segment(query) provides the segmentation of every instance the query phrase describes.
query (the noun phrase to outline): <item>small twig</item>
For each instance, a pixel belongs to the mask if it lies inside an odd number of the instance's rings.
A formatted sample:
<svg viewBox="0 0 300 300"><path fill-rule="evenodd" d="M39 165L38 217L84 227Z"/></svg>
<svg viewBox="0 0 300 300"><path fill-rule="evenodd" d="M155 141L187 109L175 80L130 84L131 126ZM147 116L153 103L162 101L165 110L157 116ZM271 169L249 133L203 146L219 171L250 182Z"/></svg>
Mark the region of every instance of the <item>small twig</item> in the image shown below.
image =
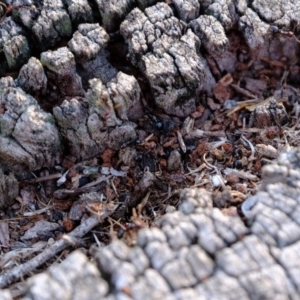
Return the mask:
<svg viewBox="0 0 300 300"><path fill-rule="evenodd" d="M198 129L196 129L192 131L186 136L191 137L201 138L204 137L226 137L226 135L225 131L205 131Z"/></svg>
<svg viewBox="0 0 300 300"><path fill-rule="evenodd" d="M255 160L255 148L251 142L246 138L245 138L242 134L241 139L248 143L249 146L251 150L251 154L249 158L248 157L248 161L252 161Z"/></svg>
<svg viewBox="0 0 300 300"><path fill-rule="evenodd" d="M241 94L249 98L253 99L257 99L257 97L249 91L235 84L231 84L231 88L232 86L235 90L236 91Z"/></svg>
<svg viewBox="0 0 300 300"><path fill-rule="evenodd" d="M77 188L73 190L65 189L60 189L54 192L53 195L55 198L62 199L65 197L70 196L74 196L82 193L95 192L102 188L104 186L95 187L95 186L107 181L113 176L110 175L106 177L100 177L96 180L83 186L84 187Z"/></svg>
<svg viewBox="0 0 300 300"><path fill-rule="evenodd" d="M117 191L116 187L112 179L110 182L113 189L117 197L119 197L119 195Z"/></svg>
<svg viewBox="0 0 300 300"><path fill-rule="evenodd" d="M141 144L142 145L143 145L151 139L154 135L153 133L149 135L149 136L145 138Z"/></svg>
<svg viewBox="0 0 300 300"><path fill-rule="evenodd" d="M50 209L51 208L53 207L47 206L43 208L42 209L31 212L26 212L22 215L26 217L31 217L36 215L41 214Z"/></svg>
<svg viewBox="0 0 300 300"><path fill-rule="evenodd" d="M93 215L86 220L76 228L72 232L67 235L65 235L51 246L35 257L25 263L14 268L6 272L0 276L0 288L4 288L9 285L19 280L24 276L29 273L33 271L54 256L69 246L73 243L74 239L80 239L89 232L106 218L114 212L115 206L111 204L107 204L107 205L98 215Z"/></svg>
<svg viewBox="0 0 300 300"><path fill-rule="evenodd" d="M182 135L179 130L178 132L177 130L177 137L180 147L184 154L185 152L186 154L186 146L183 139Z"/></svg>
<svg viewBox="0 0 300 300"><path fill-rule="evenodd" d="M34 179L27 181L30 183L36 183L52 180L60 178L63 175L60 173L55 173L57 174L53 174L41 177L37 177ZM34 175L33 172L32 174Z"/></svg>
<svg viewBox="0 0 300 300"><path fill-rule="evenodd" d="M206 166L205 163L201 164L200 166L193 170L188 167L187 167L189 171L188 173L184 174L185 175L189 175L202 171L204 169L205 169Z"/></svg>

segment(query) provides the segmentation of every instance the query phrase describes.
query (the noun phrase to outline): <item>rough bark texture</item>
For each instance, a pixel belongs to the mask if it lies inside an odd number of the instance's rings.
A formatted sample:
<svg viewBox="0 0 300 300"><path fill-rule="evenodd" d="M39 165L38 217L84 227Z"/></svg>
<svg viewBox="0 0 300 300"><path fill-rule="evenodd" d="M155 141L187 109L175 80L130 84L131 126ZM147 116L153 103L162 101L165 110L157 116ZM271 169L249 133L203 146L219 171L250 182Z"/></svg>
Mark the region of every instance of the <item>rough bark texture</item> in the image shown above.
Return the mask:
<svg viewBox="0 0 300 300"><path fill-rule="evenodd" d="M86 0L35 0L32 7L21 6L4 16L0 24L0 73L2 77L0 81L0 167L5 171L19 172L53 166L61 161L61 155L65 151L81 160L98 155L107 148L118 150L125 144L137 139L135 119L143 113L140 99L144 97L136 77L120 72L114 63L119 58L110 56L107 45L118 29L128 48L128 59L150 87L155 106L165 113L183 118L194 111L203 93L210 95L215 83L223 74L235 70L238 63L251 61L255 69L260 70L262 56L278 62L284 55L291 66L299 57L299 41L292 35L281 35L269 29L275 25L287 32L292 31L300 21L300 1L232 0L201 1L189 0L174 0L172 7L161 1L96 0L94 6ZM264 169L265 183L259 193L245 202L243 208L250 221L249 228L238 218L228 217L212 206L211 195L204 190L187 189L182 192L180 211L167 214L160 220L158 228L139 230L137 245L131 249L118 240L96 254L95 262L89 262L83 254L75 252L61 264L50 267L48 271L29 279L25 299L266 299L299 299L300 287L300 197L300 150L293 149L279 156L278 162ZM1 173L0 208L8 206L15 193L8 194L14 179ZM8 291L0 291L0 299L11 299ZM25 2L11 1L15 8ZM14 80L8 72L18 72Z"/></svg>
<svg viewBox="0 0 300 300"><path fill-rule="evenodd" d="M136 77L120 73L111 63L118 65L118 57L110 57L107 46L118 28L128 48L128 58L148 83L156 107L169 114L184 117L194 111L203 93L210 94L215 83L224 72L232 72L241 61L252 61L257 69L261 68L260 58L267 57L271 60L278 60L285 55L291 63L297 59L298 43L294 36L275 34L270 28L271 23L286 31L293 29L293 24L299 21L299 5L291 2L280 5L280 0L273 5L263 1L254 1L251 5L244 1L208 1L200 2L192 0L176 1L171 6L159 1L138 1L137 6L134 1L98 1L93 9L87 1L33 1L31 6L19 0L11 2L13 6L26 4L13 10L11 16L5 15L0 25L1 74L20 69L17 78L3 77L1 81L1 102L5 113L0 116L1 122L0 137L1 141L0 158L2 168L17 171L28 169L35 170L59 162L59 155L68 148L77 159L84 159L99 154L108 145L117 148L135 139L134 125L126 122L136 120L142 113L141 100L144 96ZM115 139L125 133L123 143ZM30 57L32 53L40 53L40 57ZM16 101L21 108L15 112ZM102 28L97 22L97 17L101 19ZM204 57L200 47L206 51ZM22 138L18 132L22 127ZM63 43L69 46L59 47ZM33 145L40 141L39 146Z"/></svg>

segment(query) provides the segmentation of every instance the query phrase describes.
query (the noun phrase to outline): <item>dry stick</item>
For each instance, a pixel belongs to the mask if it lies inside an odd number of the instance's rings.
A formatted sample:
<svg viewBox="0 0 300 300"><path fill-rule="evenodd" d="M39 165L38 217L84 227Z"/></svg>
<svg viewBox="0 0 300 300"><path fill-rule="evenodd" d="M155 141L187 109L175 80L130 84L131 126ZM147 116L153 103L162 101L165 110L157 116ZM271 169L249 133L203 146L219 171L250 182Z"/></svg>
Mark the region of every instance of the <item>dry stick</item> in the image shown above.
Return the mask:
<svg viewBox="0 0 300 300"><path fill-rule="evenodd" d="M93 228L100 223L107 217L112 214L114 210L114 206L105 209L98 215L94 215L90 217L80 225L67 235L65 235L51 246L35 257L25 263L14 268L6 272L0 276L0 288L4 288L9 285L17 281L21 278L27 274L31 272L43 264L58 253L74 243L74 239L77 239L82 237L86 234Z"/></svg>
<svg viewBox="0 0 300 300"><path fill-rule="evenodd" d="M30 183L36 183L52 180L60 178L63 175L59 173L55 173L57 174L51 174L46 176L40 177L34 178L36 179L29 180Z"/></svg>

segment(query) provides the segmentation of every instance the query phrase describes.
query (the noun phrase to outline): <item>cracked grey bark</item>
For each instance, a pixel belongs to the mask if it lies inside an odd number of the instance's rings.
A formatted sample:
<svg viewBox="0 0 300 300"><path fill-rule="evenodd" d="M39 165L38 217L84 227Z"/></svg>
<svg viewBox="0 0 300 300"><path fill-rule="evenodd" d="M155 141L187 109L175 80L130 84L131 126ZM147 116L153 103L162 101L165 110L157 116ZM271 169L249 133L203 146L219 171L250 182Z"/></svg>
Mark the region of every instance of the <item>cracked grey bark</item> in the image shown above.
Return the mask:
<svg viewBox="0 0 300 300"><path fill-rule="evenodd" d="M4 169L16 172L21 171L25 169L30 170L35 170L44 167L52 166L59 160L61 149L59 134L52 115L43 111L33 97L26 93L15 85L11 78L1 79L0 90L0 106L4 109L4 113L0 115L0 166Z"/></svg>
<svg viewBox="0 0 300 300"><path fill-rule="evenodd" d="M181 192L179 211L164 215L158 222L158 228L143 229L138 232L137 245L131 248L127 246L120 240L116 240L95 255L101 275L97 275L102 290L106 285L101 278L106 278L111 289L100 295L106 299L186 299L190 297L196 299L299 299L300 286L299 273L300 234L299 207L300 149L292 149L281 154L276 162L265 167L263 172L265 179L262 190L258 192L256 204L252 208L252 215L249 228L245 226L239 217L224 216L218 208L213 208L211 194L202 189L185 189ZM45 295L42 299L55 299L51 292L56 287L61 290L65 289L65 283L60 281L61 276L69 281L65 266L70 264L74 259L85 260L85 256L77 251L59 266L51 266L48 272L35 276L28 281L28 291L25 299L41 299L41 293ZM90 291L81 273L83 269L75 269L72 278L78 278L84 288L81 299L89 299ZM63 296L58 299L78 299L74 297ZM89 268L94 268L94 263L86 262ZM88 271L86 276L92 276L94 271ZM75 293L77 285L72 285ZM57 277L54 270L60 275Z"/></svg>
<svg viewBox="0 0 300 300"><path fill-rule="evenodd" d="M103 280L92 263L86 261L83 254L76 253L60 267L52 267L49 271L31 279L26 299L74 299L113 298L132 299L174 299L237 299L299 299L300 288L299 273L300 234L299 229L299 150L293 150L280 156L278 163L264 169L266 180L261 192L246 201L250 225L247 229L238 218L226 217L217 209L212 207L211 196L204 190L186 190L182 193L180 211L164 216L159 222L159 228L140 230L137 246L130 248L118 240L100 252L97 259ZM118 72L108 61L108 52L105 48L108 38L91 13L89 2L82 0L45 0L38 7L16 9L0 23L0 72L17 69L29 58L31 47L43 52L41 60L44 66L32 57L24 67L16 80L8 77L0 79L0 104L5 113L0 116L0 165L6 170L18 171L52 166L56 162L61 151L60 134L70 147L70 152L78 158L83 159L97 155L107 146L118 151L123 143L136 139L135 124L126 121L132 119L130 108L139 103L140 92L137 83L132 77ZM270 25L274 24L286 31L294 31L294 25L300 22L299 1L258 1L232 0L200 1L202 16L198 17L198 2L191 0L173 0L178 19L170 7L163 2L149 8L158 1L105 1L97 0L104 27L110 32L119 29L129 48L129 59L144 75L149 82L156 105L166 112L182 117L194 110L196 97L202 92L210 93L215 82L206 61L214 60L220 74L234 71L238 62L254 61L253 66L258 71L264 67L259 58L266 56L273 61L287 56L290 66L298 59L298 44L294 37L270 32ZM54 118L40 109L35 100L19 88L29 93L42 96L47 87L48 99L55 98L59 106L53 109L58 128L54 124ZM234 41L236 31L247 44L247 49L236 47ZM201 46L208 52L204 58L200 52ZM69 48L59 46L61 42L68 43ZM77 269L74 262L84 262ZM245 59L239 57L238 52L243 52ZM74 269L65 266L70 263Z"/></svg>
<svg viewBox="0 0 300 300"><path fill-rule="evenodd" d="M29 59L31 50L30 50L28 41L25 35L25 33L22 27L18 25L13 21L11 17L9 17L2 21L0 31L0 52L3 52L5 57L5 62L8 68L13 70L21 67ZM1 69L5 70L6 66L2 64Z"/></svg>
<svg viewBox="0 0 300 300"><path fill-rule="evenodd" d="M29 59L28 63L23 66L20 71L18 77L16 81L16 84L23 89L27 93L40 96L46 94L47 86L48 79L47 78L42 65L40 61L33 57Z"/></svg>
<svg viewBox="0 0 300 300"><path fill-rule="evenodd" d="M70 153L76 157L82 159L90 158L95 156L102 152L108 147L116 150L120 149L121 145L134 141L136 138L135 125L132 123L124 123L117 118L113 103L108 90L101 80L93 78L90 82L90 88L87 92L85 98L77 99L65 100L62 105L53 109L53 113L60 129L62 135L68 144ZM126 108L130 109L130 103L139 100L140 89L136 81L124 74L120 73L116 83L112 82L110 86L115 89L113 93L110 87L110 92L114 98L116 105L120 102L124 103L124 111L122 111L124 119L129 120L126 112ZM118 86L123 84L124 89L121 94L118 90ZM124 78L132 84L125 87ZM136 98L127 98L135 95Z"/></svg>
<svg viewBox="0 0 300 300"><path fill-rule="evenodd" d="M145 9L144 14L137 8L130 12L123 23L121 24L120 31L122 35L128 43L130 60L133 64L138 66L148 80L150 84L156 105L167 113L176 115L181 117L186 116L195 110L195 100L201 91L205 90L211 92L212 87L215 82L209 70L205 60L199 52L200 42L191 30L186 30L186 24L173 16L173 13L170 7L163 3L159 3L156 5Z"/></svg>
<svg viewBox="0 0 300 300"><path fill-rule="evenodd" d="M67 47L62 47L55 51L50 50L41 54L41 64L48 69L47 72L47 77L58 84L54 88L58 90L60 95L64 97L69 96L69 97L78 96L84 96L84 91L82 86L81 77L77 73L76 68L76 64L74 56L71 52ZM53 93L57 93L55 90Z"/></svg>
<svg viewBox="0 0 300 300"><path fill-rule="evenodd" d="M68 6L68 12L72 21L76 23L83 23L88 22L90 23L94 21L93 18L92 8L90 6L88 1L86 0L66 0L66 2Z"/></svg>
<svg viewBox="0 0 300 300"><path fill-rule="evenodd" d="M97 24L82 24L78 26L78 30L74 33L73 37L68 44L71 51L74 55L77 61L87 61L95 58L100 52L107 44L109 40L109 36L104 29Z"/></svg>
<svg viewBox="0 0 300 300"><path fill-rule="evenodd" d="M13 37L8 41L4 44L3 50L9 68L12 70L19 68L25 63L27 62L31 55L31 53L28 41L26 37L21 35L18 35Z"/></svg>
<svg viewBox="0 0 300 300"><path fill-rule="evenodd" d="M139 85L137 81L134 76L130 76L123 73L124 72L119 72L115 78L107 84L109 94L115 108L116 113L119 118L124 121L130 120L135 121L142 117L143 113L143 109L141 101L141 90Z"/></svg>
<svg viewBox="0 0 300 300"><path fill-rule="evenodd" d="M199 17L200 11L200 1L196 0L173 0L172 2L174 5L179 15L180 19L188 23L189 22Z"/></svg>
<svg viewBox="0 0 300 300"><path fill-rule="evenodd" d="M108 61L109 54L107 50L103 48L103 50L99 52L95 59L90 60L79 63L78 72L82 79L83 85L87 90L88 86L88 81L94 78L98 78L99 79L105 84L112 80L117 74L118 72Z"/></svg>
<svg viewBox="0 0 300 300"><path fill-rule="evenodd" d="M72 33L72 25L70 17L67 13L64 7L62 0L48 0L44 2L43 8L38 17L34 23L32 27L32 31L38 43L41 50L44 51L55 45L59 42L64 38L70 37Z"/></svg>

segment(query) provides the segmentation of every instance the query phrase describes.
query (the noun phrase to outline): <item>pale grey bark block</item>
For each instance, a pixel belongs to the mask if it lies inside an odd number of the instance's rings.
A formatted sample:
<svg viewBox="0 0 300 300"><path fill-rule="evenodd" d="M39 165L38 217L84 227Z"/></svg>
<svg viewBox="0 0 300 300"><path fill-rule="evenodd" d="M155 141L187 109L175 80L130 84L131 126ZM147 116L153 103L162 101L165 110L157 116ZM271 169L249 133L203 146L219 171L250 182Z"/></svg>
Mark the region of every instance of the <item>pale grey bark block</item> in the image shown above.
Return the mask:
<svg viewBox="0 0 300 300"><path fill-rule="evenodd" d="M28 62L28 63L23 66L20 70L18 77L16 80L17 85L21 87L25 92L35 95L43 95L46 93L48 80L46 76L42 65L39 60L33 57L31 57Z"/></svg>
<svg viewBox="0 0 300 300"><path fill-rule="evenodd" d="M187 264L185 260L171 260L165 264L161 270L161 273L169 284L172 289L175 290L192 286L196 284L197 280L192 271L191 266Z"/></svg>
<svg viewBox="0 0 300 300"><path fill-rule="evenodd" d="M109 40L109 36L103 28L99 24L95 23L96 24L81 24L78 26L78 30L74 33L72 38L68 44L69 47L78 62L91 60L96 58L96 57L100 52L107 44Z"/></svg>
<svg viewBox="0 0 300 300"><path fill-rule="evenodd" d="M66 260L59 265L54 265L49 268L48 272L37 275L31 278L28 283L28 288L27 299L40 299L44 300L48 299L67 300L72 299L76 300L101 299L108 293L108 284L100 276L100 274L96 266L88 261L87 257L78 251L76 251L69 256ZM84 288L89 285L88 289Z"/></svg>
<svg viewBox="0 0 300 300"><path fill-rule="evenodd" d="M54 76L55 80L58 84L56 87L60 92L63 97L66 96L72 97L75 96L84 96L84 91L82 85L81 79L76 70L76 64L74 56L70 50L66 47L62 47L55 51L50 50L41 54L41 58L40 60L43 66L47 68ZM47 73L47 76L51 75Z"/></svg>
<svg viewBox="0 0 300 300"><path fill-rule="evenodd" d="M76 157L83 159L91 158L109 148L119 150L121 146L136 139L135 124L131 123L123 123L116 115L113 104L106 87L101 80L95 78L90 81L90 88L85 95L85 98L80 100L72 99L69 101L65 100L60 106L53 109L53 113L58 123L62 136L68 141L70 153Z"/></svg>
<svg viewBox="0 0 300 300"><path fill-rule="evenodd" d="M26 37L22 35L18 35L14 36L8 41L4 44L4 48L3 49L5 56L9 69L13 70L19 68L24 64L27 62L31 55L31 52L30 47L28 41Z"/></svg>
<svg viewBox="0 0 300 300"><path fill-rule="evenodd" d="M141 89L137 81L134 76L130 76L122 72L118 72L117 76L113 79L107 84L108 92L115 108L116 113L119 118L124 121L131 120L136 120L142 117L143 113L143 109L141 101L142 94L141 93Z"/></svg>
<svg viewBox="0 0 300 300"><path fill-rule="evenodd" d="M70 37L72 33L72 26L70 17L67 13L64 7L62 0L53 0L51 1L45 1L42 10L39 15L31 30L35 37L41 50L45 51L59 42L64 38Z"/></svg>
<svg viewBox="0 0 300 300"><path fill-rule="evenodd" d="M178 13L180 18L181 19L187 23L199 17L200 9L200 1L196 0L174 0L173 2Z"/></svg>
<svg viewBox="0 0 300 300"><path fill-rule="evenodd" d="M209 70L205 61L199 52L200 42L198 38L189 29L185 34L186 24L173 16L173 13L170 7L163 3L159 3L156 5L146 9L143 14L138 8L130 12L123 23L121 24L120 31L128 44L129 48L129 55L131 62L139 67L149 81L155 101L157 106L161 108L168 113L183 117L195 110L195 97L203 90L211 91L212 87L215 82Z"/></svg>
<svg viewBox="0 0 300 300"><path fill-rule="evenodd" d="M172 260L174 258L174 254L167 243L163 243L156 241L151 241L145 248L145 252L149 258L152 266L156 269L159 270L168 262Z"/></svg>
<svg viewBox="0 0 300 300"><path fill-rule="evenodd" d="M60 158L61 148L59 134L52 115L41 110L36 100L31 96L23 92L20 88L9 87L1 89L0 98L0 104L5 110L4 114L0 115L0 158L2 166L6 168L17 172L25 169L32 170L40 169L44 166L53 166Z"/></svg>
<svg viewBox="0 0 300 300"><path fill-rule="evenodd" d="M226 36L224 28L221 24L216 18L212 16L202 15L197 19L191 22L191 26L192 26L195 33L197 35L207 51L212 51L216 54L224 52L229 42Z"/></svg>
<svg viewBox="0 0 300 300"><path fill-rule="evenodd" d="M248 3L244 0L232 1L234 0L218 0L214 1L207 1L210 2L205 10L205 15L215 17L223 26L226 31L231 29L238 20L240 16L239 14L243 15L248 5Z"/></svg>
<svg viewBox="0 0 300 300"><path fill-rule="evenodd" d="M93 22L93 14L92 9L88 1L86 0L67 0L66 2L68 6L68 14L69 14L72 21L72 22L79 23L84 23L89 22L89 23Z"/></svg>

